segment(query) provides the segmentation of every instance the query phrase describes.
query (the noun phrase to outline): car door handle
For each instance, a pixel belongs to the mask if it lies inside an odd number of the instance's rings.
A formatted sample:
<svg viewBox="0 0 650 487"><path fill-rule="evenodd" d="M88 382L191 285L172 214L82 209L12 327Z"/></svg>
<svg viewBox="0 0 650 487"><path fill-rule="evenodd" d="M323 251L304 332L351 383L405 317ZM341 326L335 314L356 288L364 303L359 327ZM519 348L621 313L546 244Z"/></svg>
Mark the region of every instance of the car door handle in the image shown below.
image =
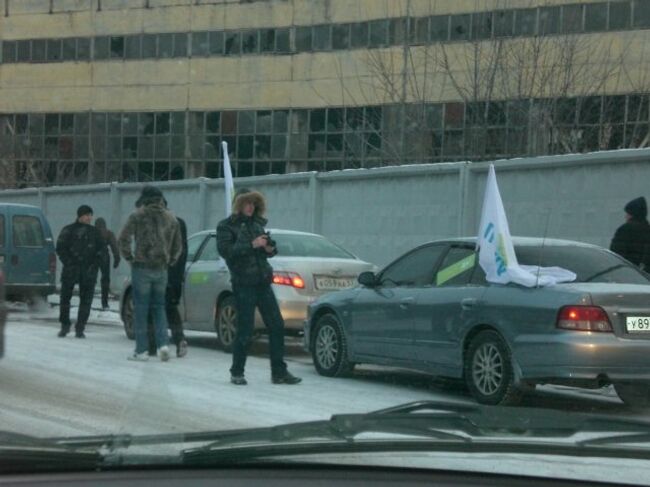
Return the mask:
<svg viewBox="0 0 650 487"><path fill-rule="evenodd" d="M465 298L461 300L461 305L462 309L466 310L470 310L471 309L478 303L477 299L473 298Z"/></svg>
<svg viewBox="0 0 650 487"><path fill-rule="evenodd" d="M405 309L406 309L415 302L415 298L411 297L407 297L400 300L400 308Z"/></svg>

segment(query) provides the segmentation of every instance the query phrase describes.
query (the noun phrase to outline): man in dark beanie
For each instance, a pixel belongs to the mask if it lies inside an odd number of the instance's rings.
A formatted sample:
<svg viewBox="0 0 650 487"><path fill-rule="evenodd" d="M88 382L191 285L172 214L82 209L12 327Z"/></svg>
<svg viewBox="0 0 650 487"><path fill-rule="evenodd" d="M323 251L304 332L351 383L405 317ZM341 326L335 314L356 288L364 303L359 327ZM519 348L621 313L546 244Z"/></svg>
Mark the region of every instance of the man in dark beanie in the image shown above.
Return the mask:
<svg viewBox="0 0 650 487"><path fill-rule="evenodd" d="M219 254L224 258L229 269L237 312L237 328L233 346L233 360L231 370L231 382L236 385L247 385L244 370L249 346L254 327L255 311L257 307L269 332L269 338L271 369L271 379L274 384L297 384L302 380L290 374L284 361L284 322L271 286L274 271L266 260L277 253L274 242L266 232L264 227L268 221L264 217L266 206L265 199L261 193L240 188L236 194L232 210L232 215L219 222L217 228L217 245Z"/></svg>
<svg viewBox="0 0 650 487"><path fill-rule="evenodd" d="M147 321L150 306L154 323L156 344L160 359L166 362L169 358L169 348L168 325L165 313L165 295L167 284L167 272L169 267L175 264L182 252L182 245L179 225L174 215L166 209L162 192L153 186L145 186L136 204L137 209L130 215L118 238L118 245L122 256L132 267L132 283L134 310L135 351L127 359L143 361L148 359ZM132 251L132 240L135 240L135 249Z"/></svg>
<svg viewBox="0 0 650 487"><path fill-rule="evenodd" d="M56 251L62 263L60 307L59 320L62 326L58 336L65 337L70 330L71 325L70 316L70 303L75 283L79 286L80 303L75 328L75 337L80 338L85 338L84 330L89 316L94 293L98 270L102 258L103 241L99 232L91 223L93 215L93 209L87 205L81 205L77 211L77 221L63 228L57 240Z"/></svg>
<svg viewBox="0 0 650 487"><path fill-rule="evenodd" d="M617 229L611 243L610 249L642 269L646 271L650 271L650 225L647 220L647 204L644 197L639 197L629 202L624 208L626 222Z"/></svg>

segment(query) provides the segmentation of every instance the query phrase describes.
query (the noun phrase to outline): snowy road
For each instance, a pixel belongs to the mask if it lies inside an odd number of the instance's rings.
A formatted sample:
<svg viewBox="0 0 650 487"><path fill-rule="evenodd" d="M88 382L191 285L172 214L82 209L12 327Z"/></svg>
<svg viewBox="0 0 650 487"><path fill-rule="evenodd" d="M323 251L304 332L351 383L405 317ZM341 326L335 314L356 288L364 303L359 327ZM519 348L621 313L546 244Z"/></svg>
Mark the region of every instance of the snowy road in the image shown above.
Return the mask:
<svg viewBox="0 0 650 487"><path fill-rule="evenodd" d="M154 358L144 363L126 361L134 343L125 337L117 313L92 311L86 340L75 339L73 333L64 339L57 338L56 308L33 312L18 308L11 312L6 331L6 355L0 362L0 429L41 436L200 431L274 425L289 422L323 419L340 412L367 412L410 401L440 399L465 402L471 400L459 385L436 382L425 376L392 369L361 366L350 379L332 379L319 376L297 341L289 341L286 356L290 371L303 378L303 383L293 386L271 384L266 342L262 340L254 346L246 370L249 386L232 386L229 382L230 355L216 349L216 340L213 334L188 333L190 349L187 357L164 363ZM554 388L545 388L525 398L523 405L567 409L567 397L572 409L631 415L614 394L607 391L579 392Z"/></svg>

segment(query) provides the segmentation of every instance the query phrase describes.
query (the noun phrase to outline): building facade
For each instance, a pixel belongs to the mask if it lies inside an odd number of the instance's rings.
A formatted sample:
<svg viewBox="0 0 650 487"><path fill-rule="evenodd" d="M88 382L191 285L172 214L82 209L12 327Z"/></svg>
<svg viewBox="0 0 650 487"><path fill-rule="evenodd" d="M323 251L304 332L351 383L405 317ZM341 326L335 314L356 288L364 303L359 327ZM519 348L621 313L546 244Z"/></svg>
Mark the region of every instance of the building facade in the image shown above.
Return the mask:
<svg viewBox="0 0 650 487"><path fill-rule="evenodd" d="M0 0L0 178L4 187L119 181L146 181L222 176L221 142L227 142L235 177L313 170L324 171L411 163L490 159L647 146L650 142L650 0L574 1L542 0Z"/></svg>

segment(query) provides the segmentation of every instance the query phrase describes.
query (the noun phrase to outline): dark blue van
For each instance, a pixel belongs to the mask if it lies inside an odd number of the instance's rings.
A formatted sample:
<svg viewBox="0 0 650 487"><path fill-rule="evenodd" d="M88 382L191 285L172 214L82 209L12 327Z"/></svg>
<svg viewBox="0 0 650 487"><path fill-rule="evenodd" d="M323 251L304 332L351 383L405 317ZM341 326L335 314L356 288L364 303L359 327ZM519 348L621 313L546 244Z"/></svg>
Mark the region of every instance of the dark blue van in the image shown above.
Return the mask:
<svg viewBox="0 0 650 487"><path fill-rule="evenodd" d="M8 300L19 300L30 301L37 297L44 297L55 292L56 264L55 248L50 227L41 209L35 206L19 204L0 203L0 264L4 272L5 284L5 293Z"/></svg>

